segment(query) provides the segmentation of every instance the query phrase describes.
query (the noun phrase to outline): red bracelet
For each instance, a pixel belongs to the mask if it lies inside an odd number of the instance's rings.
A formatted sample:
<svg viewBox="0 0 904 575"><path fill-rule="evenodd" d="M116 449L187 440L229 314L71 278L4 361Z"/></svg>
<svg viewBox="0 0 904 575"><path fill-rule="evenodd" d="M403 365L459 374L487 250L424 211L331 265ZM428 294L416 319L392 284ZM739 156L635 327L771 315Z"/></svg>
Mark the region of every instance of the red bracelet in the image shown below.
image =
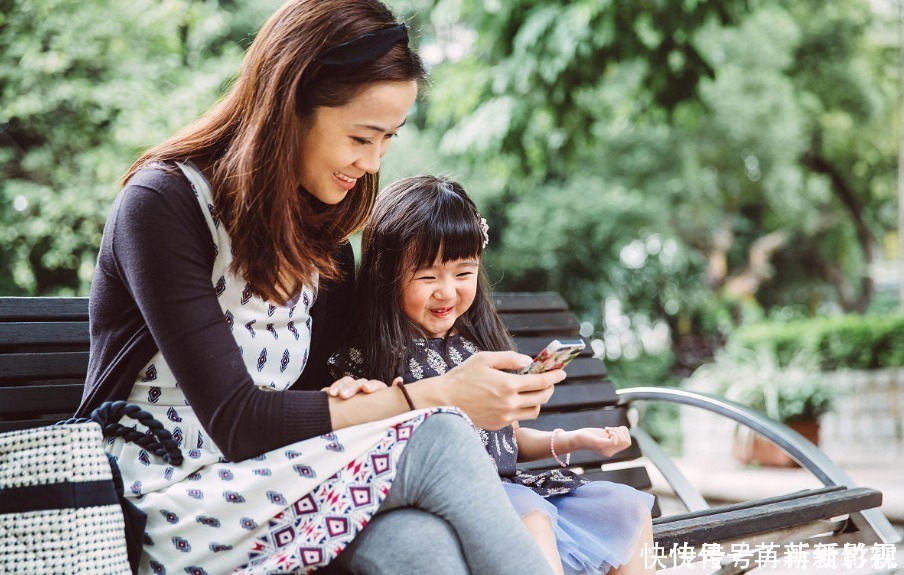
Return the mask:
<svg viewBox="0 0 904 575"><path fill-rule="evenodd" d="M566 454L565 463L561 460L556 452L555 447L555 437L558 432L565 432L561 428L557 428L552 431L552 434L550 440L550 450L553 457L558 464L562 467L568 467L570 464L570 453Z"/></svg>

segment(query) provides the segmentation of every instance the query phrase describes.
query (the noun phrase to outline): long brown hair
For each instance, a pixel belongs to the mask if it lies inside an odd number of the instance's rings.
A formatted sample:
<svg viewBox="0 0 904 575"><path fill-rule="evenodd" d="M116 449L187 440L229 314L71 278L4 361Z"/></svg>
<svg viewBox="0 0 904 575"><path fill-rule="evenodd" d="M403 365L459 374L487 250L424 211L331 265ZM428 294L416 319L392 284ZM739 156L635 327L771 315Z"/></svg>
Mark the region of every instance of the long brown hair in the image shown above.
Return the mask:
<svg viewBox="0 0 904 575"><path fill-rule="evenodd" d="M357 330L352 340L362 350L364 374L388 382L405 372L405 359L417 353L413 339L426 337L420 328L405 316L401 303L406 272L431 265L440 257L443 263L466 258L482 258L485 237L475 205L459 183L445 177L417 176L400 180L387 187L377 198L376 206L362 234L361 263L357 277L354 324ZM514 344L491 302L482 264L478 274L477 292L470 308L456 320L453 329L485 351L513 350Z"/></svg>
<svg viewBox="0 0 904 575"><path fill-rule="evenodd" d="M298 187L303 160L299 147L316 108L345 106L372 83L391 81L423 81L427 76L420 58L404 43L399 43L373 62L351 66L322 65L315 59L325 50L366 34L381 30L396 22L393 13L378 0L290 0L268 19L249 48L232 90L205 115L166 141L143 153L123 177L123 185L141 168L151 163L193 160L203 168L210 181L214 200L233 242L235 268L264 299L279 301L290 297L299 284L311 279L317 271L324 280L337 277L340 273L332 255L335 247L362 226L373 207L379 184L377 173L360 178L348 197L337 205L325 205Z"/></svg>

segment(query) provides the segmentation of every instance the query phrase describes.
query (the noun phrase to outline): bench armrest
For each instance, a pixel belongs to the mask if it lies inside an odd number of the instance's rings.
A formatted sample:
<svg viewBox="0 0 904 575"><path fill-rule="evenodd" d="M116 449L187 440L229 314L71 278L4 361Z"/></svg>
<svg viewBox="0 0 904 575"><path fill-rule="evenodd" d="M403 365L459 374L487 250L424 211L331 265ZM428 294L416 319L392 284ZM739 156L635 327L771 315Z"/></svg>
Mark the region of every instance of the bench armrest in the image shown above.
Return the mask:
<svg viewBox="0 0 904 575"><path fill-rule="evenodd" d="M616 390L621 404L627 406L638 401L660 401L699 408L722 415L753 430L775 444L803 467L809 470L824 486L835 486L856 487L855 482L823 452L794 430L749 407L718 396L675 388L661 387L634 387ZM901 538L888 520L878 509L870 509L862 512L863 517L882 541L894 542ZM667 466L664 470L656 460L652 462L659 467L671 484L673 479L668 476L673 475ZM679 486L686 483L686 479L680 475L675 478ZM659 453L654 457L661 460L663 454Z"/></svg>

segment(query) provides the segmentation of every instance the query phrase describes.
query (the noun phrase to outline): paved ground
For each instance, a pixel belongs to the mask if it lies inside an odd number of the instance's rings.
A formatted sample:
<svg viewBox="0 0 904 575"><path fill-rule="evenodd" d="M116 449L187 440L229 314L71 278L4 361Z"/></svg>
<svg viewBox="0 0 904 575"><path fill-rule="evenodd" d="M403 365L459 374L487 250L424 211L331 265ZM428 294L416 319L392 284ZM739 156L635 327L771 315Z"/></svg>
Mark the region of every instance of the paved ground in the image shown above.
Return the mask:
<svg viewBox="0 0 904 575"><path fill-rule="evenodd" d="M711 504L767 497L820 485L807 471L801 469L747 468L730 460L677 459L676 464ZM776 575L904 575L904 542L900 542L893 548L865 548L862 564L855 562L850 551L825 549L816 551L810 550L798 554L793 562L789 557L779 558L773 563L765 555L766 564L752 573ZM883 492L883 512L904 536L904 460L856 460L852 457L847 461L836 461L858 485L876 488ZM668 488L655 470L651 470L655 490L660 496L661 504L667 513L681 510L680 504L668 497ZM699 561L684 566L658 570L662 575L683 575L711 573L713 569L705 568Z"/></svg>

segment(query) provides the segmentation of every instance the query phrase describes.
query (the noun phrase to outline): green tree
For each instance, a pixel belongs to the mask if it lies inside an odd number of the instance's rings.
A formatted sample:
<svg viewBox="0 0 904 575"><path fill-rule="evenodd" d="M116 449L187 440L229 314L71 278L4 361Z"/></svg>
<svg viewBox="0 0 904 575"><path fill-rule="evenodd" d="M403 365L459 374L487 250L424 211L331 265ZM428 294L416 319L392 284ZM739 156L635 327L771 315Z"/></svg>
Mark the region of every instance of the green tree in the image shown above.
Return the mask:
<svg viewBox="0 0 904 575"><path fill-rule="evenodd" d="M7 273L0 273L0 290L6 294L85 294L89 285L105 215L117 191L117 180L140 150L164 138L208 107L217 97L240 62L242 46L259 23L260 9L242 8L240 23L227 9L231 3L138 0L130 3L59 0L6 0L0 6L0 122L0 264Z"/></svg>

